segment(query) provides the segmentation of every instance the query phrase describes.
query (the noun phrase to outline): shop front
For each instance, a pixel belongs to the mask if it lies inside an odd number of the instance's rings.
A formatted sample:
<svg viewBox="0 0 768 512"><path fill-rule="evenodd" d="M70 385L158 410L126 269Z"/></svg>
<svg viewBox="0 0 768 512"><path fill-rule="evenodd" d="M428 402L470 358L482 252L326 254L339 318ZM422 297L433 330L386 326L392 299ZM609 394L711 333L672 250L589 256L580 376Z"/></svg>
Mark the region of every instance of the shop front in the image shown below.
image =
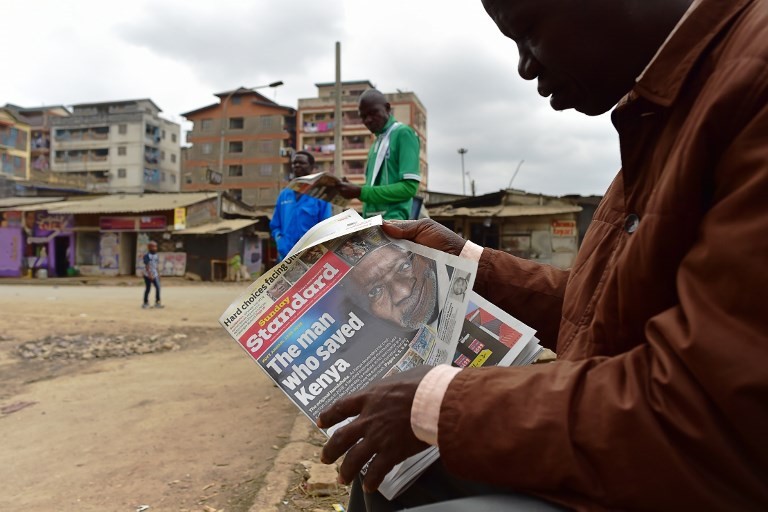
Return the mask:
<svg viewBox="0 0 768 512"><path fill-rule="evenodd" d="M26 275L60 277L72 275L74 266L75 235L73 229L73 215L55 213L44 210L34 211L4 211L0 223L0 277L18 277Z"/></svg>

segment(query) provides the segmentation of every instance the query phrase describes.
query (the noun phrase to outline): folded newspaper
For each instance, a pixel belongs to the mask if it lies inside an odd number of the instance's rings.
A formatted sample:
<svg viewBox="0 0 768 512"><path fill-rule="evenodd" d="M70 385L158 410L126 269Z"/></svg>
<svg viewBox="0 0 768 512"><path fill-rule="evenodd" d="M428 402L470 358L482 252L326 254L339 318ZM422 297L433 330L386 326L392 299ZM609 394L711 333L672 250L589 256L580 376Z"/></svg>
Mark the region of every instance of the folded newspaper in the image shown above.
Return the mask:
<svg viewBox="0 0 768 512"><path fill-rule="evenodd" d="M363 220L354 210L348 210L316 225L296 245L285 259L250 285L227 309L219 320L226 330L308 418L315 422L321 412L341 397L360 390L379 379L421 365L452 364L459 367L529 364L541 350L532 330L472 291L478 263L403 240L389 239L381 228L381 216ZM434 446L402 462L388 474L379 490L390 500L399 494L440 455Z"/></svg>
<svg viewBox="0 0 768 512"><path fill-rule="evenodd" d="M288 184L288 188L300 193L324 200L341 207L347 206L348 200L338 194L336 186L340 183L339 178L326 172L316 173L292 179Z"/></svg>

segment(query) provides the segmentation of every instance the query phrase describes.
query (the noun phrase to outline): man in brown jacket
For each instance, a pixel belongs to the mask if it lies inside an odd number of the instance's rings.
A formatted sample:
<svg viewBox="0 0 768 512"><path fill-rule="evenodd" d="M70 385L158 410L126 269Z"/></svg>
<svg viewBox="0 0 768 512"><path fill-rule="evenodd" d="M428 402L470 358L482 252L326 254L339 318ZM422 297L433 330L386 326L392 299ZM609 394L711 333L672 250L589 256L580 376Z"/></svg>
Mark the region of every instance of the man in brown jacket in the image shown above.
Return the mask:
<svg viewBox="0 0 768 512"><path fill-rule="evenodd" d="M537 329L539 337L558 352L559 362L525 368L417 369L383 381L330 407L319 419L324 427L358 414L357 419L335 433L322 452L327 463L346 453L339 478L352 482L365 462L374 457L363 480L368 508L387 510L503 489L502 507L511 507L512 492L521 492L578 510L768 510L768 138L768 0L484 0L485 8L504 34L517 42L521 77L538 80L538 88L556 110L574 108L591 116L611 109L620 142L622 167L599 206L572 270L563 271L476 246L429 222L389 224L386 232L456 254L480 258L476 291ZM440 447L441 464L389 505L375 490L390 467L431 443ZM444 502L424 510L462 510ZM355 487L351 510L364 505Z"/></svg>

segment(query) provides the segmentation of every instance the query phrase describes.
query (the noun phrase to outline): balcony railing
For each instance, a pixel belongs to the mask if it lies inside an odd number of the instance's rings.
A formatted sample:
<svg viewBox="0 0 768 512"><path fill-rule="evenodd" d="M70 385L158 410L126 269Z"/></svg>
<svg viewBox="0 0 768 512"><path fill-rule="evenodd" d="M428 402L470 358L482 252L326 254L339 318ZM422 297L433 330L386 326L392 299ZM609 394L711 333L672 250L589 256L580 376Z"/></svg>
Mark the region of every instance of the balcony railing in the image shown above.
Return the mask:
<svg viewBox="0 0 768 512"><path fill-rule="evenodd" d="M325 144L323 145L304 145L304 150L314 153L330 154L335 152L335 144Z"/></svg>

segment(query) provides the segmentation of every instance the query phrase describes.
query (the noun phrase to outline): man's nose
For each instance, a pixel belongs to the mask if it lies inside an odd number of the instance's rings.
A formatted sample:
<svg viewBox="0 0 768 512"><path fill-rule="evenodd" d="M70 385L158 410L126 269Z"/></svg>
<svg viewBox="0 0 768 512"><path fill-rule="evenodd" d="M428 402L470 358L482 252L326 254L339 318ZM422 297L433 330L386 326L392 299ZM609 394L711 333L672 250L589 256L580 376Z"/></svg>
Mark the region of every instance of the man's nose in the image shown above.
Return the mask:
<svg viewBox="0 0 768 512"><path fill-rule="evenodd" d="M518 72L521 77L526 80L532 80L538 77L540 72L541 66L528 49L518 44L519 59L518 68Z"/></svg>
<svg viewBox="0 0 768 512"><path fill-rule="evenodd" d="M397 304L411 296L416 279L412 277L404 278L394 278L389 285L389 289L393 304Z"/></svg>

